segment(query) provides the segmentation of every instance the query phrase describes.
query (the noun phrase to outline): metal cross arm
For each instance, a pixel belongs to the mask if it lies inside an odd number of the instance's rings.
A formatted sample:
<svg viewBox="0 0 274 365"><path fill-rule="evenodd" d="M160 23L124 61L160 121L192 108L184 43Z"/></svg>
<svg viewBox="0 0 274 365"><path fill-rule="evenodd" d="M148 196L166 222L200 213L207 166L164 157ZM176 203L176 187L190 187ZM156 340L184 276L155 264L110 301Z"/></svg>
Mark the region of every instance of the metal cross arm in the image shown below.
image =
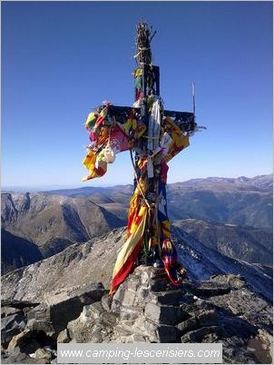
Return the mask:
<svg viewBox="0 0 274 365"><path fill-rule="evenodd" d="M169 117L174 119L174 123L178 125L183 132L189 132L194 130L196 126L194 113L190 112L172 111L168 110L164 110L164 117ZM109 105L109 115L114 116L122 124L126 122L129 114L133 111L137 117L141 115L141 108L131 107L127 106L123 106Z"/></svg>

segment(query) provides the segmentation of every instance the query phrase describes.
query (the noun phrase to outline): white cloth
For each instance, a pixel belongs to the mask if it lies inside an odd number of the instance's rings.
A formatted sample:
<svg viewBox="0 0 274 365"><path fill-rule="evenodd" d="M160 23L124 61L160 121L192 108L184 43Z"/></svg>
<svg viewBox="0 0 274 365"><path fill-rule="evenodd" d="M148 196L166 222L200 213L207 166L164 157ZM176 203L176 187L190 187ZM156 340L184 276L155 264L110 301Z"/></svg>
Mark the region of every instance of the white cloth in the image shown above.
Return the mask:
<svg viewBox="0 0 274 365"><path fill-rule="evenodd" d="M156 99L153 104L149 119L148 138L148 144L147 146L149 150L154 151L158 146L159 148L160 129L161 121L161 109L160 100Z"/></svg>

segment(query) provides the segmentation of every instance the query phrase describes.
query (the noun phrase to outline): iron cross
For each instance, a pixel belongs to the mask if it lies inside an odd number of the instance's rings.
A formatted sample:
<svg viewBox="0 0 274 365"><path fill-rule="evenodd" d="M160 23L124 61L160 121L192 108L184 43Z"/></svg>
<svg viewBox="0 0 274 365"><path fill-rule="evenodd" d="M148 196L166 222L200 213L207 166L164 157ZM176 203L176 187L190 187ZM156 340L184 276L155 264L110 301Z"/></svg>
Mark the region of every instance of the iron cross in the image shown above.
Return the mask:
<svg viewBox="0 0 274 365"><path fill-rule="evenodd" d="M133 73L134 77L135 101L133 106L117 106L107 103L99 107L96 111L89 114L86 122L86 126L90 133L91 144L88 149L87 154L83 162L90 172L86 180L102 176L107 172L107 164L114 161L116 153L129 150L134 171L134 190L130 203L128 218L128 228L126 241L119 253L114 267L110 293L114 293L130 272L139 264L153 265L157 267L163 267L172 283L179 284L186 273L177 256L176 248L172 242L167 209L166 184L167 180L168 162L177 154L189 145L189 137L196 128L194 112L185 112L164 110L160 94L160 72L159 67L152 64L151 41L155 33L146 23L140 22L137 27L136 48L135 58L137 66Z"/></svg>

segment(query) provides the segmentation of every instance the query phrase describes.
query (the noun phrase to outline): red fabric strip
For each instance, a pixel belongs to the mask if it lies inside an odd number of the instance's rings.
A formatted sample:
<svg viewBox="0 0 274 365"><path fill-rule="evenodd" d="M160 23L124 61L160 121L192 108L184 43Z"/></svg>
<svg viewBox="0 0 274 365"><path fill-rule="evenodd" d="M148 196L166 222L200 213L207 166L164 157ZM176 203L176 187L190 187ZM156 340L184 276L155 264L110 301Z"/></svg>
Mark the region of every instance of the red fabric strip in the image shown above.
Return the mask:
<svg viewBox="0 0 274 365"><path fill-rule="evenodd" d="M120 270L115 276L112 280L111 283L110 294L113 295L119 286L127 277L133 270L134 266L135 263L139 254L143 240L142 238L141 240L139 240L131 254Z"/></svg>

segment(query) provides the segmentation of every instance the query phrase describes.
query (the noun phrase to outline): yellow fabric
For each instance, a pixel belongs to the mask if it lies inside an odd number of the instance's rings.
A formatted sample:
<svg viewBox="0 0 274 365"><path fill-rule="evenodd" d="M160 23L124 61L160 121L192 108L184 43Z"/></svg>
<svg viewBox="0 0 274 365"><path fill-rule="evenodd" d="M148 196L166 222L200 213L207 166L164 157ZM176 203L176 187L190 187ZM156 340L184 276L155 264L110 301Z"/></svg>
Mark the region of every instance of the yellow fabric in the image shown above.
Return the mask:
<svg viewBox="0 0 274 365"><path fill-rule="evenodd" d="M85 167L89 170L89 175L83 178L82 181L86 181L94 178L103 176L106 173L107 169L107 164L106 162L102 160L102 154L97 155L96 151L90 150L87 154L83 160L83 163Z"/></svg>
<svg viewBox="0 0 274 365"><path fill-rule="evenodd" d="M134 75L135 78L138 77L142 76L143 72L144 71L140 68L136 69L135 68Z"/></svg>
<svg viewBox="0 0 274 365"><path fill-rule="evenodd" d="M88 170L92 171L94 169L96 160L96 155L95 151L90 150L89 152L88 150L88 152L83 160L83 164Z"/></svg>
<svg viewBox="0 0 274 365"><path fill-rule="evenodd" d="M147 212L148 208L145 206L141 206L139 211L138 214L138 218L140 218L140 220L137 225L135 219L132 223L131 229L131 233L127 240L124 244L119 252L114 268L113 273L113 277L118 273L125 263L133 251L137 244L143 236L146 223Z"/></svg>
<svg viewBox="0 0 274 365"><path fill-rule="evenodd" d="M123 124L122 124L118 122L117 123L124 133L129 137L130 131L133 131L134 133L133 137L136 139L136 138L140 138L145 131L146 130L146 126L141 122L136 122L138 121L134 118L130 118Z"/></svg>
<svg viewBox="0 0 274 365"><path fill-rule="evenodd" d="M98 115L97 113L92 112L90 113L89 114L86 120L85 125L87 128L91 128L95 123Z"/></svg>
<svg viewBox="0 0 274 365"><path fill-rule="evenodd" d="M189 137L184 135L180 128L175 124L171 118L167 117L166 117L164 121L165 123L165 128L166 130L170 135L172 139L172 142L170 146L167 154L165 157L165 161L167 162L169 161L176 155L185 148L189 146Z"/></svg>
<svg viewBox="0 0 274 365"><path fill-rule="evenodd" d="M166 221L161 222L161 226L162 232L164 239L169 239L171 236L171 225L169 220L164 220Z"/></svg>

